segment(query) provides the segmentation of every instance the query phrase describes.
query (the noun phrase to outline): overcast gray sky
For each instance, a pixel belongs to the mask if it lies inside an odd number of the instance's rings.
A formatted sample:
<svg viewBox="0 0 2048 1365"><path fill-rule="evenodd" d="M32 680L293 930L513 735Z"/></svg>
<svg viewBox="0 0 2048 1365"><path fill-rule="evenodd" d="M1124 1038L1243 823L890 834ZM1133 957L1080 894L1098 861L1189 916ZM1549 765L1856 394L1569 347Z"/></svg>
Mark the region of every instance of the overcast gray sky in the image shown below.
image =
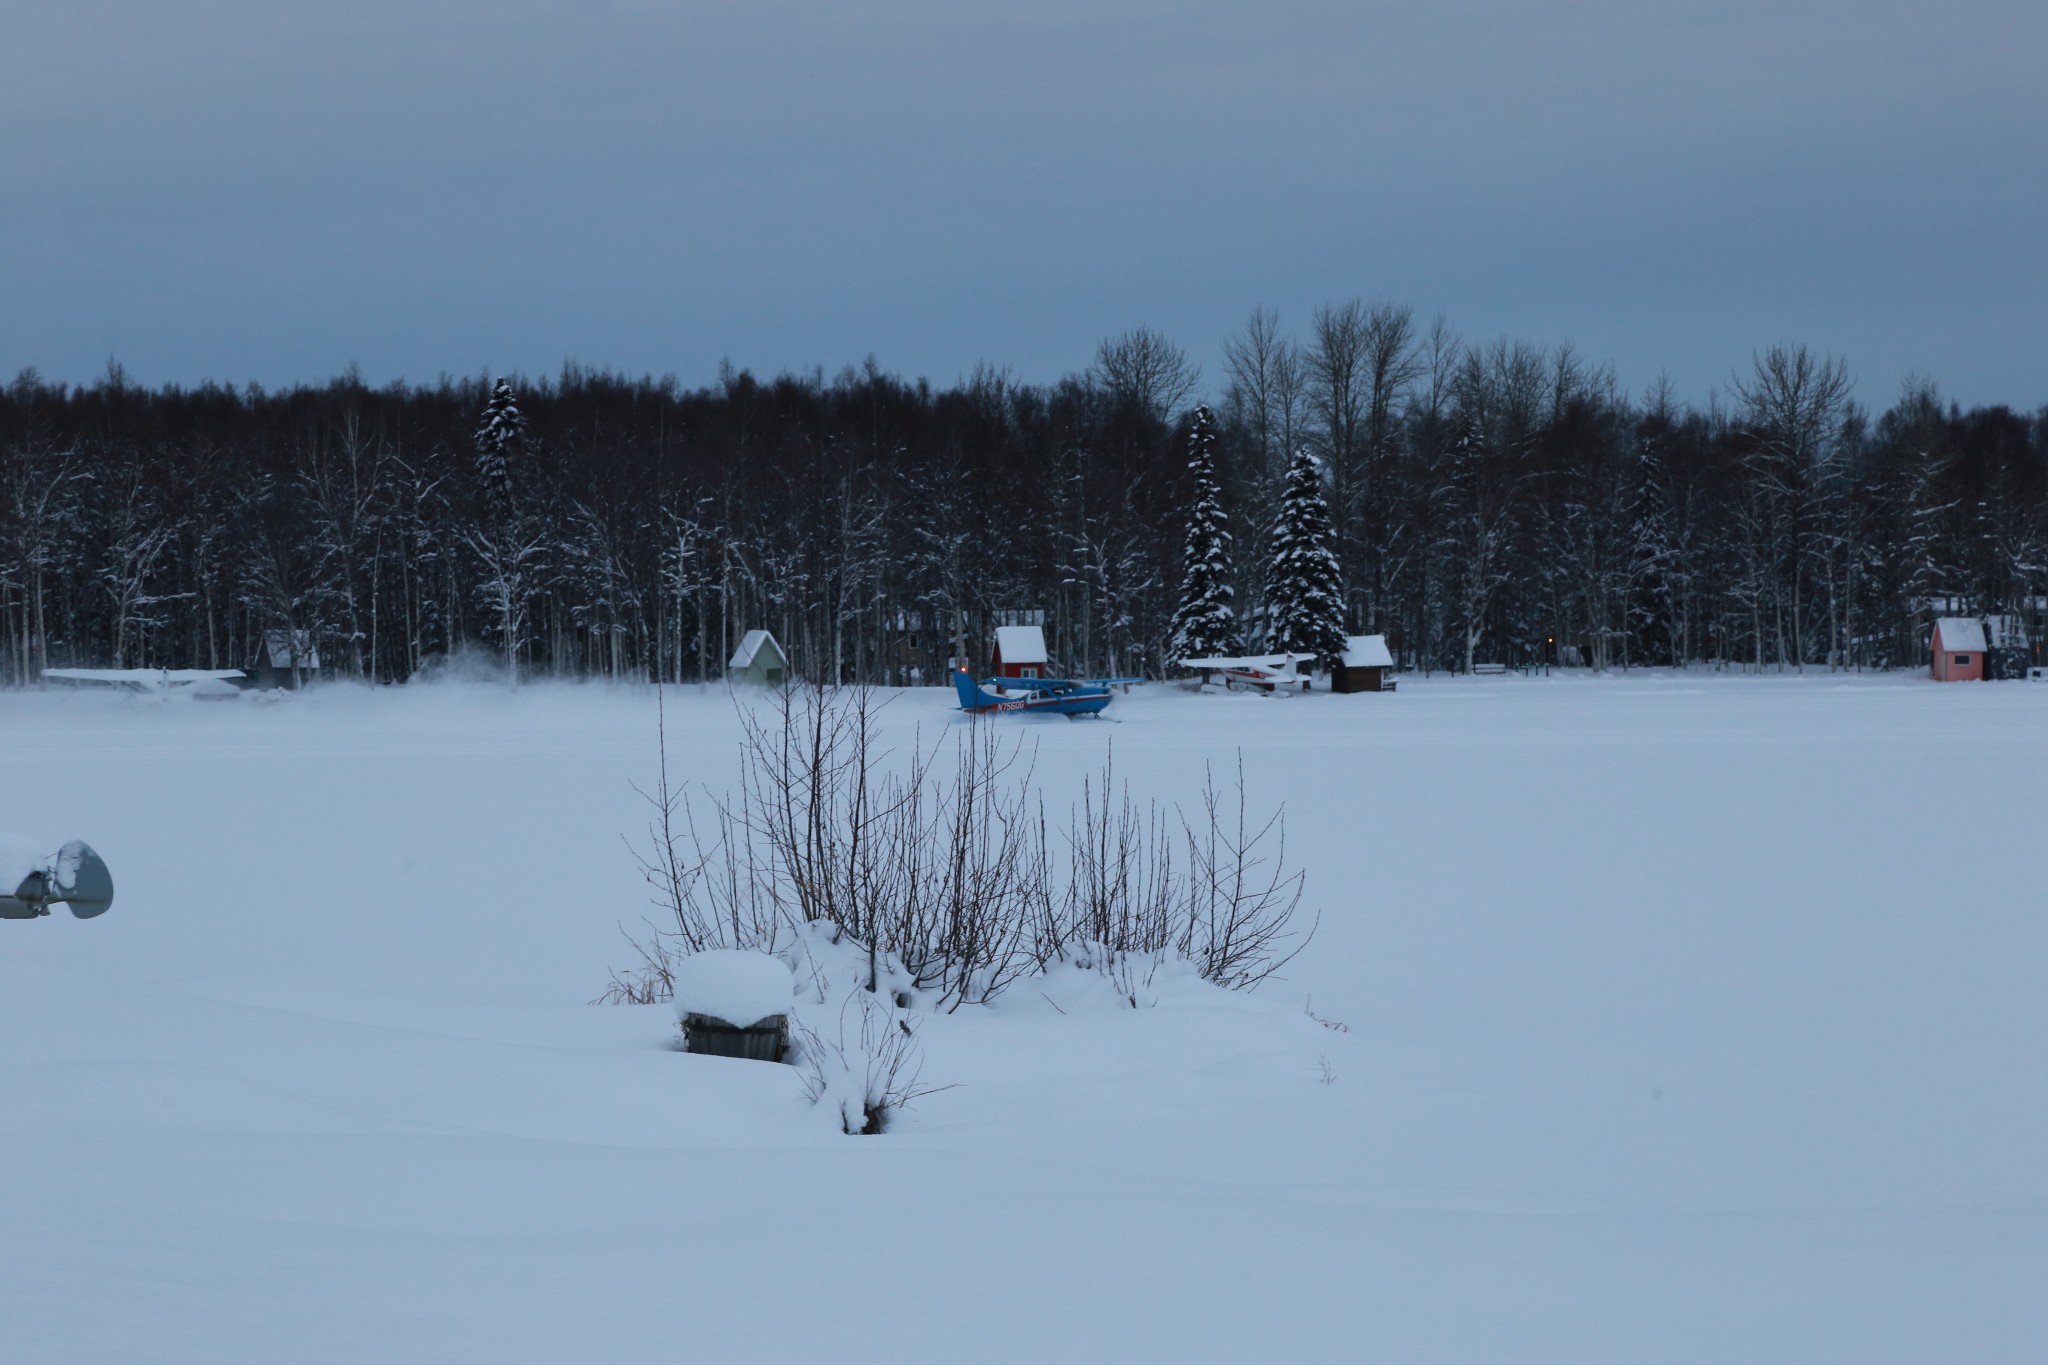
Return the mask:
<svg viewBox="0 0 2048 1365"><path fill-rule="evenodd" d="M1844 355L1876 403L1917 370L1963 401L2048 402L2048 4L2040 0L1475 0L1227 3L739 0L329 0L0 0L0 370L88 380L114 355L141 381L318 381L355 361L370 380L557 368L565 359L708 382L721 356L763 372L860 361L946 382L985 358L1043 380L1086 364L1098 338L1142 322L1182 342L1216 380L1220 342L1260 303L1298 327L1316 304L1353 297L1404 301L1476 338L1571 339L1637 390L1661 369L1699 398L1762 345L1795 340Z"/></svg>

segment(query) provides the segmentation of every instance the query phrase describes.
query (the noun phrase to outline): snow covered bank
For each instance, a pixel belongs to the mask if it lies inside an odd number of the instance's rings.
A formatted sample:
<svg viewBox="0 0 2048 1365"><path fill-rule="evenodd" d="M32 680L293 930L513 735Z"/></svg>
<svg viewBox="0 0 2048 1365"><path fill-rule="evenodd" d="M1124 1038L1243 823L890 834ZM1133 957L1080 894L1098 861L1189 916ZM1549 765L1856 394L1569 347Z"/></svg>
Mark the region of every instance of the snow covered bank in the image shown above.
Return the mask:
<svg viewBox="0 0 2048 1365"><path fill-rule="evenodd" d="M646 821L627 780L652 780L653 698L599 688L316 690L275 708L132 707L113 697L0 695L0 828L85 831L122 877L121 907L98 920L0 924L0 1243L0 1354L27 1360L558 1361L677 1353L723 1362L926 1358L1204 1360L2028 1362L2048 1335L2048 1097L2037 1076L2048 1025L2048 921L2040 913L2038 776L2048 769L2048 689L1865 680L1641 677L1407 681L1394 697L1212 698L1140 689L1099 722L1028 724L1049 791L1099 768L1106 742L1140 791L1182 797L1241 744L1253 789L1287 793L1290 850L1324 923L1285 977L1248 996L1164 981L1153 1009L1118 1009L1086 972L920 1028L928 1096L883 1138L847 1140L794 1069L677 1053L670 1007L592 1008L647 894L619 839ZM671 764L718 786L732 781L737 728L724 695L669 694ZM952 724L937 689L892 707L892 726ZM874 1325L885 1285L916 1296L914 1321Z"/></svg>

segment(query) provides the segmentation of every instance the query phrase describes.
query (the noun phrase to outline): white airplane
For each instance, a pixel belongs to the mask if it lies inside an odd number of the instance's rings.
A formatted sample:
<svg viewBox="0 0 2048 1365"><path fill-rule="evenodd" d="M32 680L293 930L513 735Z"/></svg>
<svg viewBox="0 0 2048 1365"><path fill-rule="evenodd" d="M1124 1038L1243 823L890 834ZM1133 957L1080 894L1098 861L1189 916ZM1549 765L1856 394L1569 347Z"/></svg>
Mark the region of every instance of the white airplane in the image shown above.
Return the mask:
<svg viewBox="0 0 2048 1365"><path fill-rule="evenodd" d="M33 847L12 839L0 838L0 919L33 919L48 915L52 904L65 903L76 918L90 918L104 912L112 904L114 889L110 872L98 854L82 841L72 840L45 858L28 850Z"/></svg>
<svg viewBox="0 0 2048 1365"><path fill-rule="evenodd" d="M1309 680L1307 674L1300 671L1300 665L1309 662L1306 656L1285 653L1257 656L1215 656L1180 660L1177 666L1200 673L1203 682L1220 681L1225 688L1238 689L1249 688L1269 693L1298 691L1306 688Z"/></svg>
<svg viewBox="0 0 2048 1365"><path fill-rule="evenodd" d="M223 698L239 695L240 689L232 682L245 676L241 670L47 668L40 671L44 679L76 685L110 687L150 696L163 697L178 695L212 698Z"/></svg>

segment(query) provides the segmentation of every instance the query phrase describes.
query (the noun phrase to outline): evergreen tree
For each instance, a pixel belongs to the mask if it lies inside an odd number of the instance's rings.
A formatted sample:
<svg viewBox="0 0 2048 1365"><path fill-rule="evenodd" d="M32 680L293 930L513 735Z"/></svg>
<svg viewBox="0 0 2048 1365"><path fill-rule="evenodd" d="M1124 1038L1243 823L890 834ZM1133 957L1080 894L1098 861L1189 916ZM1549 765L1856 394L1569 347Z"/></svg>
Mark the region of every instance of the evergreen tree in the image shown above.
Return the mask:
<svg viewBox="0 0 2048 1365"><path fill-rule="evenodd" d="M514 502L513 459L524 440L526 420L518 407L509 381L501 377L496 383L473 439L478 477L483 491L486 509L492 521L502 525L510 520Z"/></svg>
<svg viewBox="0 0 2048 1365"><path fill-rule="evenodd" d="M1273 557L1267 580L1270 648L1314 657L1325 669L1339 664L1346 642L1339 564L1332 547L1333 532L1331 514L1317 463L1305 448L1299 448L1290 462L1278 518L1271 538Z"/></svg>
<svg viewBox="0 0 2048 1365"><path fill-rule="evenodd" d="M509 677L518 682L519 660L530 600L541 574L547 538L542 517L521 515L515 497L513 459L523 443L526 423L517 406L509 381L501 378L496 384L473 439L485 513L483 520L464 529L461 538L475 556L481 571L476 587L478 597L496 619Z"/></svg>
<svg viewBox="0 0 2048 1365"><path fill-rule="evenodd" d="M1194 471L1194 502L1190 511L1183 554L1184 572L1179 605L1172 620L1170 654L1173 660L1239 653L1241 644L1233 600L1231 542L1215 468L1216 422L1205 404L1196 408L1189 438L1189 468Z"/></svg>

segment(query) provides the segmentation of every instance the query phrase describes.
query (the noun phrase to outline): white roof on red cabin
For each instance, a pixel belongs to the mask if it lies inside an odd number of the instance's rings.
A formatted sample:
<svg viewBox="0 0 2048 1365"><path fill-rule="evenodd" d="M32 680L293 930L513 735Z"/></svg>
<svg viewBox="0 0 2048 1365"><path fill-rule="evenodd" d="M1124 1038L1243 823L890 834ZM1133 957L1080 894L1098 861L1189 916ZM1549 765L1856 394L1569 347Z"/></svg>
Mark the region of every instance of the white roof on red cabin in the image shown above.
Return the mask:
<svg viewBox="0 0 2048 1365"><path fill-rule="evenodd" d="M1942 651L1983 651L1987 649L1986 640L1982 620L1971 618L1944 617L1935 621L1935 630Z"/></svg>
<svg viewBox="0 0 2048 1365"><path fill-rule="evenodd" d="M1383 635L1349 636L1341 659L1346 667L1375 667L1392 668L1394 663Z"/></svg>
<svg viewBox="0 0 2048 1365"><path fill-rule="evenodd" d="M764 644L773 646L775 656L786 663L786 656L770 632L762 628L747 631L728 664L728 668L739 669L749 667Z"/></svg>
<svg viewBox="0 0 2048 1365"><path fill-rule="evenodd" d="M1003 664L1044 664L1049 661L1042 627L1036 626L1001 626L996 628L996 648Z"/></svg>

